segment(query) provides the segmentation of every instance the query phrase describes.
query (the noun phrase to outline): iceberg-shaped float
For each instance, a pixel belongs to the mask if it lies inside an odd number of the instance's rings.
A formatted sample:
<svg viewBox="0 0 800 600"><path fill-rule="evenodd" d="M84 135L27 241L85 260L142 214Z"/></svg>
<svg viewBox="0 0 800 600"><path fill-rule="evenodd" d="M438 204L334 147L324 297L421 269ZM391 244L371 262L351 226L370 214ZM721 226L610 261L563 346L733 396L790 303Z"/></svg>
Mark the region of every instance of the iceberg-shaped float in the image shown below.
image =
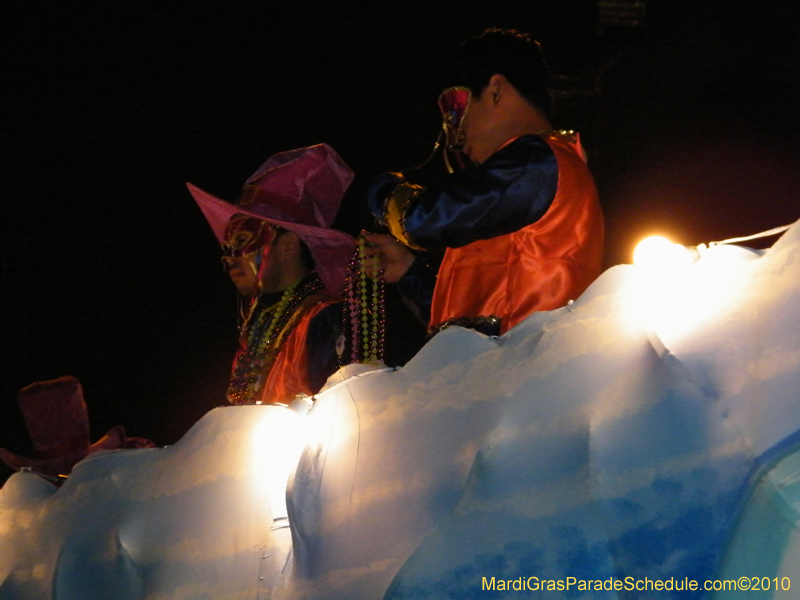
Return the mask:
<svg viewBox="0 0 800 600"><path fill-rule="evenodd" d="M499 339L452 327L436 336L401 370L380 370L354 365L336 374L308 412L269 406L226 407L211 411L174 447L99 453L80 463L60 490L31 472L15 473L0 492L0 598L77 600L301 598L311 599L496 598L521 588L527 598L741 598L731 585L750 587L752 597L795 598L800 585L800 455L800 227L796 223L769 251L758 251L732 246L711 247L685 272L642 279L631 265L611 268L568 308L535 314ZM654 582L672 582L667 590L654 590Z"/></svg>

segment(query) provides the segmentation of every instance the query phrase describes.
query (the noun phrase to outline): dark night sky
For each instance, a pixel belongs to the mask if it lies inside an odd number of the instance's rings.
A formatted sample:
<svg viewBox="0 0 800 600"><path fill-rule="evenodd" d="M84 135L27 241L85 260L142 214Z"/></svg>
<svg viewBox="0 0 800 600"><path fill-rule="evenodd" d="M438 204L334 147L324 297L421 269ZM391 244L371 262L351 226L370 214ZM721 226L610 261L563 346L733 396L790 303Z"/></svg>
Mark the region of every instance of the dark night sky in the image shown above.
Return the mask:
<svg viewBox="0 0 800 600"><path fill-rule="evenodd" d="M439 129L435 103L440 67L458 42L488 26L511 26L530 31L545 44L554 73L566 77L556 126L580 130L598 183L607 220L607 266L628 261L635 242L647 233L662 232L683 243L694 244L759 232L800 218L799 24L790 1L649 1L644 28L597 30L596 0L430 2L261 2L257 8L236 8L220 2L10 2L3 5L3 129L2 396L0 400L0 445L26 454L30 445L16 403L16 390L31 382L71 374L83 381L94 441L115 424L162 444L175 443L204 412L222 403L236 337L234 293L221 270L215 240L183 184L187 181L233 201L245 179L271 154L324 141L335 148L357 173L336 225L352 234L372 225L363 197L368 181L381 171L405 168L424 160Z"/></svg>

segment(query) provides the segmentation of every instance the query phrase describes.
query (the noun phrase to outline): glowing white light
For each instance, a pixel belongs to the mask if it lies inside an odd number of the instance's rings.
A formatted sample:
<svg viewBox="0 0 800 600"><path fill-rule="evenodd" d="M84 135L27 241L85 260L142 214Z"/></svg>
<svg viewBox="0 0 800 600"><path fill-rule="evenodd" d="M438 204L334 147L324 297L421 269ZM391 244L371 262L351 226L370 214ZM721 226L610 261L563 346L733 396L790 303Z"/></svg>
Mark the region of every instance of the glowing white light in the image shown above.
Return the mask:
<svg viewBox="0 0 800 600"><path fill-rule="evenodd" d="M636 283L631 297L633 314L655 332L668 348L695 328L702 322L721 314L725 306L729 303L743 261L751 252L736 247L726 246L708 248L704 246L688 249L659 236L655 236L641 241L634 253L634 264L636 268ZM701 251L703 260L698 262Z"/></svg>
<svg viewBox="0 0 800 600"><path fill-rule="evenodd" d="M274 522L288 517L285 499L287 482L290 475L296 467L304 442L303 424L304 418L288 408L277 406L264 406L264 415L258 425L253 429L252 446L253 458L252 463L253 479L259 492L266 492Z"/></svg>
<svg viewBox="0 0 800 600"><path fill-rule="evenodd" d="M687 268L694 260L697 255L681 245L673 243L663 236L652 236L645 239L638 244L633 255L634 265L639 269L672 273Z"/></svg>

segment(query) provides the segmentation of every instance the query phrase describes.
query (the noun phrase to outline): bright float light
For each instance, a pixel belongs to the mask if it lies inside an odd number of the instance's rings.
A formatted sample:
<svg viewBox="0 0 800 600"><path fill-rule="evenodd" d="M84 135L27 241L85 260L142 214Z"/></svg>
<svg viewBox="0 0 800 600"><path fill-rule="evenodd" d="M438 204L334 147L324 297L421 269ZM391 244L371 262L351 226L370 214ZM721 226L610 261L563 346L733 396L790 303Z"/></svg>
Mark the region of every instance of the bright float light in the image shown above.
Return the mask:
<svg viewBox="0 0 800 600"><path fill-rule="evenodd" d="M282 406L272 405L263 407L264 414L259 423L253 428L252 439L252 462L253 480L259 492L265 493L269 503L273 521L273 528L288 526L288 516L285 497L288 478L295 469L305 441L304 423L305 418L293 410Z"/></svg>
<svg viewBox="0 0 800 600"><path fill-rule="evenodd" d="M698 255L696 250L692 251L681 245L673 243L665 237L659 236L651 236L641 241L634 250L633 261L638 270L644 270L654 273L658 272L668 274L676 273L690 266L696 259Z"/></svg>
<svg viewBox="0 0 800 600"><path fill-rule="evenodd" d="M668 348L693 331L702 323L725 318L725 314L733 299L747 292L741 274L746 267L746 263L760 256L763 252L732 244L781 234L790 228L791 224L751 235L702 244L687 249L661 236L649 237L638 244L634 252L635 282L626 300L628 311L641 323L645 323L650 332L655 334L661 344Z"/></svg>
<svg viewBox="0 0 800 600"><path fill-rule="evenodd" d="M677 341L694 331L699 324L724 313L725 308L740 291L736 289L743 263L757 255L752 250L723 244L700 245L696 248L686 248L659 235L645 239L638 244L634 253L635 284L630 297L632 314L659 338L660 342L669 349Z"/></svg>
<svg viewBox="0 0 800 600"><path fill-rule="evenodd" d="M633 255L633 260L636 271L636 281L633 297L633 312L639 321L644 323L661 338L670 338L681 330L685 324L693 320L691 314L697 299L697 291L687 285L687 270L699 257L697 249L689 249L662 236L652 236L644 239L637 245Z"/></svg>

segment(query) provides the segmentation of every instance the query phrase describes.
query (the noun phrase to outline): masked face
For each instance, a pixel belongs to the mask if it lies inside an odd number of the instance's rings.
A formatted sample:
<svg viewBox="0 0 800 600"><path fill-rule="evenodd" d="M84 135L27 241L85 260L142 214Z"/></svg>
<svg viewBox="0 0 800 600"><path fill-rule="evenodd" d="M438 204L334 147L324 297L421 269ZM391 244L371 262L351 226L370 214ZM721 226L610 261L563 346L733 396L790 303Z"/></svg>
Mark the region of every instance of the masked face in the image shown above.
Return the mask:
<svg viewBox="0 0 800 600"><path fill-rule="evenodd" d="M234 215L230 220L226 228L222 245L223 255L227 257L241 257L256 252L259 248L271 245L277 235L278 227L268 222L243 215Z"/></svg>
<svg viewBox="0 0 800 600"><path fill-rule="evenodd" d="M230 220L226 228L223 245L223 265L240 294L244 296L256 296L259 290L259 280L261 268L268 260L268 252L277 236L278 228L270 223L242 215L234 215Z"/></svg>
<svg viewBox="0 0 800 600"><path fill-rule="evenodd" d="M464 168L462 151L464 142L464 123L470 108L472 97L471 89L461 86L445 89L438 98L438 103L443 119L443 127L446 138L445 160L448 170L452 172L454 170L449 158L453 157L456 167Z"/></svg>

